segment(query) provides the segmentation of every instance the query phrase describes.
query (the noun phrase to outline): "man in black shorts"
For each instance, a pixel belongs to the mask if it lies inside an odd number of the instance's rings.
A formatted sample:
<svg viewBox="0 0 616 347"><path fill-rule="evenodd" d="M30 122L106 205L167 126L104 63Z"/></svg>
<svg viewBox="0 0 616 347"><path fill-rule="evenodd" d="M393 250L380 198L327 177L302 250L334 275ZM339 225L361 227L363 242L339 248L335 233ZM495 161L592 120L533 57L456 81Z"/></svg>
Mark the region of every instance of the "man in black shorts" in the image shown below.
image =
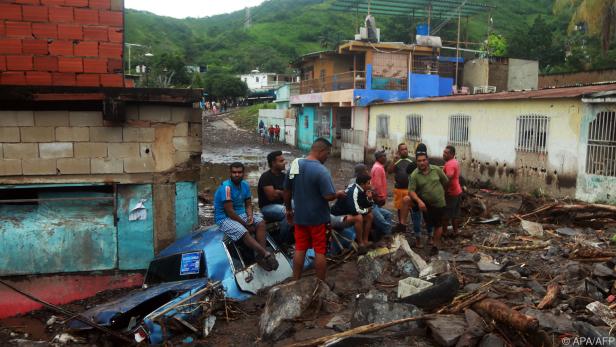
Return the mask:
<svg viewBox="0 0 616 347"><path fill-rule="evenodd" d="M411 174L409 182L409 195L423 213L426 222L428 227L432 226L434 230L434 234L432 242L434 246L431 252L438 252L439 243L442 232L442 222L444 217L446 204L445 197L445 190L448 185L448 178L441 169L437 166L429 164L427 153L416 151L417 169Z"/></svg>

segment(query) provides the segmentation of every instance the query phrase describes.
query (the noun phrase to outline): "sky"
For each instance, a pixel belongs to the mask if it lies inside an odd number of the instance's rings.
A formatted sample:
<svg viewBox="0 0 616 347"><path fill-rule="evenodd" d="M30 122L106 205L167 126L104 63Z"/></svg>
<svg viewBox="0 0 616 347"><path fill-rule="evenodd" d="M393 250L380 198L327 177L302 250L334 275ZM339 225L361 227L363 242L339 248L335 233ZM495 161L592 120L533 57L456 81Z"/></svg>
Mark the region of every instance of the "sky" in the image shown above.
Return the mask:
<svg viewBox="0 0 616 347"><path fill-rule="evenodd" d="M167 0L125 0L125 8L149 11L158 15L178 18L193 17L203 17L232 12L243 9L246 7L253 7L258 5L265 0L175 0L171 1Z"/></svg>

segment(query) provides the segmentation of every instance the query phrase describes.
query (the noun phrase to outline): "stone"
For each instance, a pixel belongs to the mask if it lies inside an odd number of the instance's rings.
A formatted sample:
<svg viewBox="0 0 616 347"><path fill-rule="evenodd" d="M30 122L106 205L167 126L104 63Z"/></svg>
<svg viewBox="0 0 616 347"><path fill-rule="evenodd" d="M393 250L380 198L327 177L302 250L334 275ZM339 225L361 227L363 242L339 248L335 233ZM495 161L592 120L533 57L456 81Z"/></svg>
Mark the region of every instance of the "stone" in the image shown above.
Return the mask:
<svg viewBox="0 0 616 347"><path fill-rule="evenodd" d="M546 311L542 311L535 309L527 309L524 313L528 315L536 318L539 322L540 327L544 328L549 332L565 333L570 332L576 332L572 324L573 320L565 315L555 315L552 313Z"/></svg>
<svg viewBox="0 0 616 347"><path fill-rule="evenodd" d="M465 309L464 311L467 327L464 333L458 340L455 347L469 347L476 346L483 335L488 331L488 327L484 320L481 316L471 309Z"/></svg>
<svg viewBox="0 0 616 347"><path fill-rule="evenodd" d="M560 228L556 229L557 234L565 236L575 236L579 234L579 231L575 229L567 227L563 227L565 228Z"/></svg>
<svg viewBox="0 0 616 347"><path fill-rule="evenodd" d="M427 325L431 332L432 336L439 345L447 347L454 346L460 337L465 331L467 327L466 321L464 317L456 315L439 315L434 319L428 320Z"/></svg>
<svg viewBox="0 0 616 347"><path fill-rule="evenodd" d="M447 272L449 271L449 263L444 260L434 260L425 268L420 272L419 277L422 278L431 278Z"/></svg>
<svg viewBox="0 0 616 347"><path fill-rule="evenodd" d="M361 296L355 303L355 308L351 320L351 328L373 323L384 323L404 318L419 316L423 314L422 310L411 304L386 302L380 300L370 299ZM415 334L422 331L423 323L416 321L412 321L407 323L397 325L390 328L388 330L409 332L410 335Z"/></svg>
<svg viewBox="0 0 616 347"><path fill-rule="evenodd" d="M545 288L535 280L531 280L527 282L528 287L532 289L535 293L542 297L547 293Z"/></svg>
<svg viewBox="0 0 616 347"><path fill-rule="evenodd" d="M524 230L531 236L539 238L543 238L544 237L544 233L542 225L538 223L532 222L526 220L522 220L521 222L521 226L523 230Z"/></svg>
<svg viewBox="0 0 616 347"><path fill-rule="evenodd" d="M612 269L601 263L596 263L593 267L593 274L594 276L603 277L614 277L615 274L613 269Z"/></svg>
<svg viewBox="0 0 616 347"><path fill-rule="evenodd" d="M371 289L367 294L366 292L365 298L370 299L378 300L380 301L387 302L388 300L388 298L387 293L385 293L381 291L375 289Z"/></svg>
<svg viewBox="0 0 616 347"><path fill-rule="evenodd" d="M586 275L582 267L579 262L571 261L565 264L567 265L565 266L566 270L565 276L568 283L569 282L579 280L585 277L586 277Z"/></svg>
<svg viewBox="0 0 616 347"><path fill-rule="evenodd" d="M333 329L337 331L344 331L350 329L351 326L350 321L350 314L338 314L331 318L325 326L330 329Z"/></svg>
<svg viewBox="0 0 616 347"><path fill-rule="evenodd" d="M605 346L616 347L616 341L609 333L609 326L604 329L597 327L585 322L579 321L575 321L573 325L579 335L587 338L593 341L602 342L602 344L597 345Z"/></svg>
<svg viewBox="0 0 616 347"><path fill-rule="evenodd" d="M289 321L302 316L310 307L315 305L317 301L322 300L324 305L331 303L340 303L340 300L336 294L332 292L326 284L314 277L309 277L276 286L270 289L266 303L259 321L259 331L262 338L270 340L278 340L282 338L291 331L292 325Z"/></svg>
<svg viewBox="0 0 616 347"><path fill-rule="evenodd" d="M482 260L480 260L477 264L477 266L481 272L498 272L502 271L505 266L503 265L505 264L498 264L494 262L490 262Z"/></svg>
<svg viewBox="0 0 616 347"><path fill-rule="evenodd" d="M383 272L385 268L385 260L379 257L373 258L363 256L358 259L357 265L358 271L361 275L359 279L361 288L368 288L372 287L373 283L380 277Z"/></svg>
<svg viewBox="0 0 616 347"><path fill-rule="evenodd" d="M391 259L395 266L392 270L392 276L397 277L418 277L419 273L414 264L412 260L406 253L403 249L398 249L394 254Z"/></svg>
<svg viewBox="0 0 616 347"><path fill-rule="evenodd" d="M479 346L480 347L504 347L506 346L506 342L499 336L495 334L491 333L486 335L481 339Z"/></svg>

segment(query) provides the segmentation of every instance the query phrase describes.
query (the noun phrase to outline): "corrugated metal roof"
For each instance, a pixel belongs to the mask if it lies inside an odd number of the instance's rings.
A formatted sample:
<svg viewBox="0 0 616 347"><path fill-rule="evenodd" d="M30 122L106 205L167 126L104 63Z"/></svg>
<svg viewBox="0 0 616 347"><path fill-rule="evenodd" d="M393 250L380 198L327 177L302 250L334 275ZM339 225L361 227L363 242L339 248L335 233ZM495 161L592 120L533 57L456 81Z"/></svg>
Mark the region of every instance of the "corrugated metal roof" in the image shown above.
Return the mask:
<svg viewBox="0 0 616 347"><path fill-rule="evenodd" d="M504 92L484 94L464 95L458 95L439 97L423 98L403 101L382 103L377 104L396 104L426 102L454 102L477 101L490 101L509 100L532 99L548 99L571 98L576 98L599 92L616 91L616 83L614 84L598 85L567 88L558 88L526 91Z"/></svg>

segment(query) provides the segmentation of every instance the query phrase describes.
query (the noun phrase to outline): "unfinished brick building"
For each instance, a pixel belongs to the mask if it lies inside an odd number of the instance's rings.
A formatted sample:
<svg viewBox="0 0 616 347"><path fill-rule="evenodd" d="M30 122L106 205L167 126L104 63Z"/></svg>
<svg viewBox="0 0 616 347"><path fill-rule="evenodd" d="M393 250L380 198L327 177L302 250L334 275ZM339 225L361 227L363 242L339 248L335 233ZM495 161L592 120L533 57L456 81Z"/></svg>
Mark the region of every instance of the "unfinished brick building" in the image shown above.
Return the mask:
<svg viewBox="0 0 616 347"><path fill-rule="evenodd" d="M201 111L193 106L201 97L201 90L139 89L125 87L122 71L123 59L123 1L109 0L16 0L0 2L0 255L0 276L7 276L14 285L47 301L58 304L90 296L101 290L140 284L143 271L156 252L180 236L190 233L198 224L197 199L198 164L201 151ZM37 308L36 304L2 287L0 291L0 318Z"/></svg>

